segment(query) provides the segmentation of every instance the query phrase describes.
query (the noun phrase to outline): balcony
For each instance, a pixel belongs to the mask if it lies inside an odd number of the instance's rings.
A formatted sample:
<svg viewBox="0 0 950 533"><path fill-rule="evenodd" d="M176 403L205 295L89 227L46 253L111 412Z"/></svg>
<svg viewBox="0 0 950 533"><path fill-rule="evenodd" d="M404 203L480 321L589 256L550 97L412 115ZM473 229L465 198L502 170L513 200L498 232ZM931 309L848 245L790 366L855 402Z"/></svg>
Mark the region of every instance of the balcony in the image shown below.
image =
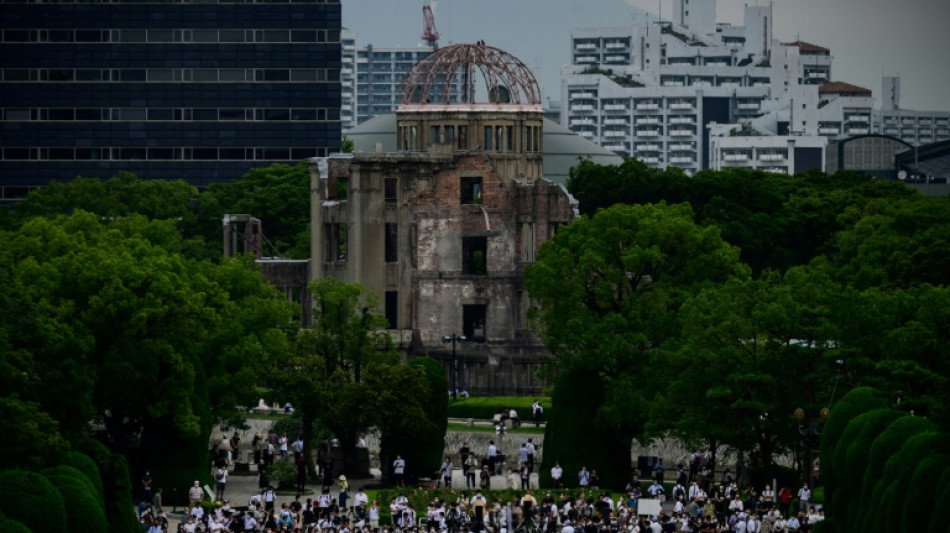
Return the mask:
<svg viewBox="0 0 950 533"><path fill-rule="evenodd" d="M660 107L658 103L654 102L638 102L636 105L636 110L643 111L658 110Z"/></svg>
<svg viewBox="0 0 950 533"><path fill-rule="evenodd" d="M737 104L737 109L742 110L758 110L761 106L759 102L741 102Z"/></svg>
<svg viewBox="0 0 950 533"><path fill-rule="evenodd" d="M569 99L592 99L596 98L596 94L592 92L578 91L579 92L574 92L570 94Z"/></svg>
<svg viewBox="0 0 950 533"><path fill-rule="evenodd" d="M576 118L570 120L570 126L591 126L595 125L595 121L591 118Z"/></svg>
<svg viewBox="0 0 950 533"><path fill-rule="evenodd" d="M829 77L828 76L827 72L819 71L814 71L809 73L808 73L807 77L810 79L826 79Z"/></svg>
<svg viewBox="0 0 950 533"><path fill-rule="evenodd" d="M605 43L605 48L609 50L625 49L628 48L628 44L624 42L611 41Z"/></svg>
<svg viewBox="0 0 950 533"><path fill-rule="evenodd" d="M595 134L591 131L580 131L582 132L578 132L578 134L586 138L593 138Z"/></svg>
<svg viewBox="0 0 950 533"><path fill-rule="evenodd" d="M868 123L870 122L870 116L866 114L852 114L845 116L845 120L849 122ZM909 123L913 125L913 122Z"/></svg>
<svg viewBox="0 0 950 533"><path fill-rule="evenodd" d="M661 123L659 117L640 117L636 119L636 124L641 125L656 125Z"/></svg>
<svg viewBox="0 0 950 533"><path fill-rule="evenodd" d="M657 157L640 157L639 159L643 162L647 164L658 164L661 160Z"/></svg>
<svg viewBox="0 0 950 533"><path fill-rule="evenodd" d="M597 49L597 45L593 43L587 43L581 42L583 43L575 43L575 50L582 51L588 51Z"/></svg>
<svg viewBox="0 0 950 533"><path fill-rule="evenodd" d="M608 111L627 111L628 109L626 105L622 104L606 104L603 106L603 110Z"/></svg>
<svg viewBox="0 0 950 533"><path fill-rule="evenodd" d="M691 144L669 144L669 151L694 151L695 147Z"/></svg>
<svg viewBox="0 0 950 533"><path fill-rule="evenodd" d="M744 162L749 160L749 155L745 153L728 153L723 155L723 160L729 162Z"/></svg>
<svg viewBox="0 0 950 533"><path fill-rule="evenodd" d="M786 157L785 154L777 153L763 153L758 156L759 161L772 162L781 161L785 161Z"/></svg>
<svg viewBox="0 0 950 533"><path fill-rule="evenodd" d="M720 87L733 87L731 88L739 87L741 86L741 82L735 81L720 81L719 84Z"/></svg>
<svg viewBox="0 0 950 533"><path fill-rule="evenodd" d="M670 163L675 164L692 164L696 161L691 157L680 156L676 157L673 157L670 159Z"/></svg>
<svg viewBox="0 0 950 533"><path fill-rule="evenodd" d="M577 56L575 59L575 63L582 64L588 64L597 62L597 56L590 56L584 55L586 56Z"/></svg>
<svg viewBox="0 0 950 533"><path fill-rule="evenodd" d="M612 138L621 137L626 137L629 135L627 131L623 130L605 130L603 134L604 137Z"/></svg>
<svg viewBox="0 0 950 533"><path fill-rule="evenodd" d="M669 109L674 110L690 110L694 109L693 103L689 102L673 102L669 104Z"/></svg>
<svg viewBox="0 0 950 533"><path fill-rule="evenodd" d="M625 63L629 61L629 56L625 55L606 55L604 59L608 63Z"/></svg>
<svg viewBox="0 0 950 533"><path fill-rule="evenodd" d="M660 130L649 129L647 130L637 130L635 134L639 137L656 137L660 136Z"/></svg>
<svg viewBox="0 0 950 533"><path fill-rule="evenodd" d="M682 129L673 129L675 130L670 130L669 135L672 137L686 137L693 136L696 134L692 130Z"/></svg>
<svg viewBox="0 0 950 533"><path fill-rule="evenodd" d="M867 128L850 128L848 134L851 135L864 135L869 133L869 129Z"/></svg>
<svg viewBox="0 0 950 533"><path fill-rule="evenodd" d="M636 145L636 149L641 152L657 152L661 150L661 145L655 144L642 143Z"/></svg>
<svg viewBox="0 0 950 533"><path fill-rule="evenodd" d="M837 135L840 133L840 129L836 127L822 127L818 129L820 135Z"/></svg>
<svg viewBox="0 0 950 533"><path fill-rule="evenodd" d="M570 107L571 112L572 111L585 112L589 112L594 110L594 106L587 104L575 104Z"/></svg>
<svg viewBox="0 0 950 533"><path fill-rule="evenodd" d="M695 119L692 117L672 117L668 120L670 124L684 124L695 125Z"/></svg>
<svg viewBox="0 0 950 533"><path fill-rule="evenodd" d="M629 123L628 119L624 118L605 118L603 122L604 125L622 125L627 126Z"/></svg>
<svg viewBox="0 0 950 533"><path fill-rule="evenodd" d="M615 152L622 152L626 153L628 150L626 145L620 144L605 144L602 148Z"/></svg>

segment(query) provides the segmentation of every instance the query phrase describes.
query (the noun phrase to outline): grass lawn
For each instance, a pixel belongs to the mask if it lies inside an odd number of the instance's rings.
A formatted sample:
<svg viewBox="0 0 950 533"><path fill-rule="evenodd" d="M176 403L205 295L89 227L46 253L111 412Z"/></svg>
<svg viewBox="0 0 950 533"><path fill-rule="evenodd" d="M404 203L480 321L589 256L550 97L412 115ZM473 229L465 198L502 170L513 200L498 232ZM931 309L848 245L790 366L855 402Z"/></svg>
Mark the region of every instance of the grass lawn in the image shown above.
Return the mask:
<svg viewBox="0 0 950 533"><path fill-rule="evenodd" d="M462 432L473 432L494 433L496 429L492 426L479 425L469 426L467 424L454 422L448 422L448 430ZM542 427L529 426L526 424L520 427L507 429L505 433L514 434L544 434L545 429Z"/></svg>

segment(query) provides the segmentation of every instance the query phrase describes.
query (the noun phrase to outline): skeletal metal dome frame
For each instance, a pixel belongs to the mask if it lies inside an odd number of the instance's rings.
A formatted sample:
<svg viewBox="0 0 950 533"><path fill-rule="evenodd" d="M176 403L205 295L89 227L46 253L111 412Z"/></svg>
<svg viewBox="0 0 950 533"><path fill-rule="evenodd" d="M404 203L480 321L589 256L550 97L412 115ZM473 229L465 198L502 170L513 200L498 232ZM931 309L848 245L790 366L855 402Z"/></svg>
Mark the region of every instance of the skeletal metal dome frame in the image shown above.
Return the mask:
<svg viewBox="0 0 950 533"><path fill-rule="evenodd" d="M401 104L474 104L479 103L502 104L541 104L540 87L528 67L515 57L500 49L482 44L458 44L441 48L415 64L403 82ZM483 82L485 92L488 96L488 102L474 102L479 81Z"/></svg>

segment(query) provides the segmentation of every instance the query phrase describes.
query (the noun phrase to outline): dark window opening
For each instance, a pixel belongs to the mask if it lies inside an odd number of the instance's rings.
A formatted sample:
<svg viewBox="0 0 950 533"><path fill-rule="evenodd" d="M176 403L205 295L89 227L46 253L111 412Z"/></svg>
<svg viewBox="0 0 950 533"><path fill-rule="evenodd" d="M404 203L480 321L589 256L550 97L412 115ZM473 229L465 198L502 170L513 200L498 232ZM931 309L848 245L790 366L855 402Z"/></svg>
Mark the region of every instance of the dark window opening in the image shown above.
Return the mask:
<svg viewBox="0 0 950 533"><path fill-rule="evenodd" d="M398 257L398 227L396 223L385 223L385 261L388 263L396 262Z"/></svg>
<svg viewBox="0 0 950 533"><path fill-rule="evenodd" d="M463 305L463 335L468 339L475 342L485 342L486 336L486 305Z"/></svg>
<svg viewBox="0 0 950 533"><path fill-rule="evenodd" d="M472 275L487 275L487 237L463 237L462 241L463 265L462 263L463 274Z"/></svg>
<svg viewBox="0 0 950 533"><path fill-rule="evenodd" d="M482 182L481 177L462 177L460 183L460 204L482 204Z"/></svg>
<svg viewBox="0 0 950 533"><path fill-rule="evenodd" d="M384 195L385 201L390 202L397 202L397 178L384 178Z"/></svg>
<svg viewBox="0 0 950 533"><path fill-rule="evenodd" d="M491 126L485 126L484 131L484 147L485 151L492 151L493 130Z"/></svg>
<svg viewBox="0 0 950 533"><path fill-rule="evenodd" d="M467 126L461 124L458 128L457 146L459 150L468 150L468 140L467 136L468 130Z"/></svg>
<svg viewBox="0 0 950 533"><path fill-rule="evenodd" d="M325 261L330 262L346 262L347 256L346 225L337 223L325 223Z"/></svg>
<svg viewBox="0 0 950 533"><path fill-rule="evenodd" d="M398 291L385 291L385 316L389 324L389 329L398 329Z"/></svg>

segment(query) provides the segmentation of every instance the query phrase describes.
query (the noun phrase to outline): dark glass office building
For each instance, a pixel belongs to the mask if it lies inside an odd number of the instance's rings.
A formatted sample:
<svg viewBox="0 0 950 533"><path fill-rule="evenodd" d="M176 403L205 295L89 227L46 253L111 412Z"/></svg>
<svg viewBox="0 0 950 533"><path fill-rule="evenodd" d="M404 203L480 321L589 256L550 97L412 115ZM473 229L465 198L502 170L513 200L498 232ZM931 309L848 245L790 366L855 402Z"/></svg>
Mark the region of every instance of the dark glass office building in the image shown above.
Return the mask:
<svg viewBox="0 0 950 533"><path fill-rule="evenodd" d="M326 155L340 147L341 6L339 0L0 0L0 195L0 202L20 199L32 188L79 175L105 178L129 170L143 178L183 179L197 186L238 178L249 169L280 162L293 164L307 157Z"/></svg>

